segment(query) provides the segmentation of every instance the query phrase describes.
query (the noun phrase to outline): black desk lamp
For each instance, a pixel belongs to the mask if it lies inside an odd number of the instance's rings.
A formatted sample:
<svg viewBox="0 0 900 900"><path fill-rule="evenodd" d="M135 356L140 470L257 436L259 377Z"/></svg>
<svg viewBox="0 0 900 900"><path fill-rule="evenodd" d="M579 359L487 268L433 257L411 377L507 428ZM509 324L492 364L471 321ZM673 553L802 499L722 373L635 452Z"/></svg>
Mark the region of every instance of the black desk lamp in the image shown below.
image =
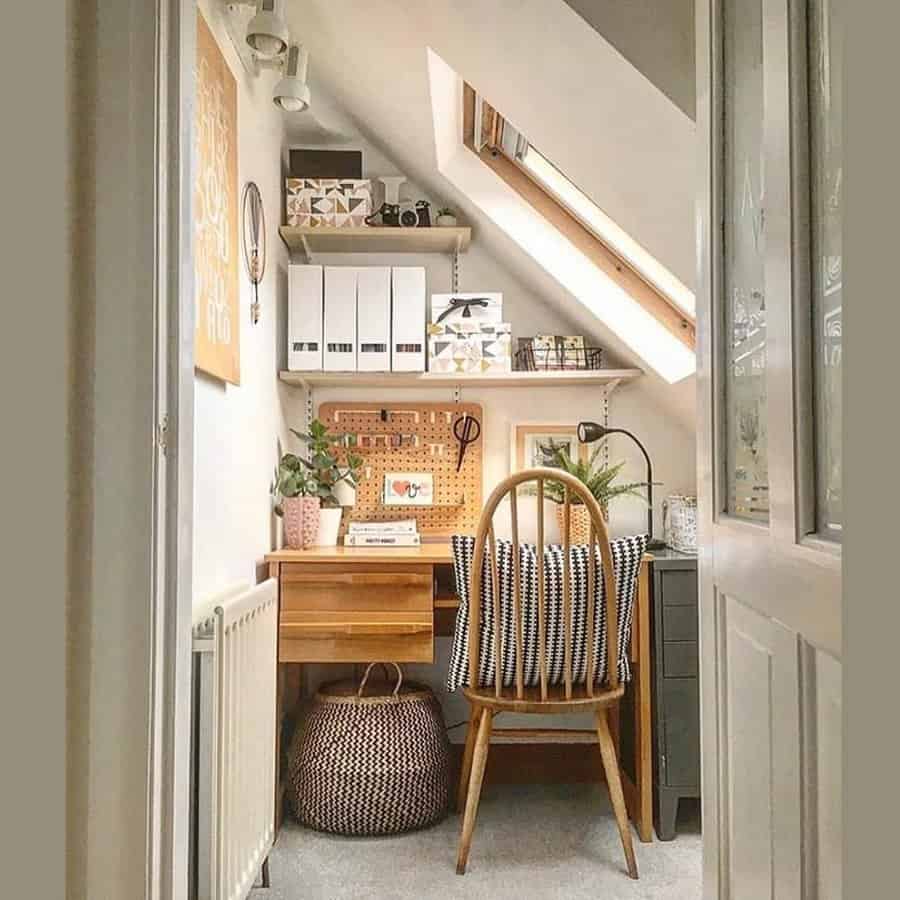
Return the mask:
<svg viewBox="0 0 900 900"><path fill-rule="evenodd" d="M652 465L648 453L639 439L629 431L619 428L609 428L594 422L580 422L577 427L578 440L582 443L592 443L613 434L622 434L631 438L641 451L646 462L647 470L647 494L648 512L647 516L648 550L663 549L666 545L664 541L653 538L653 488Z"/></svg>

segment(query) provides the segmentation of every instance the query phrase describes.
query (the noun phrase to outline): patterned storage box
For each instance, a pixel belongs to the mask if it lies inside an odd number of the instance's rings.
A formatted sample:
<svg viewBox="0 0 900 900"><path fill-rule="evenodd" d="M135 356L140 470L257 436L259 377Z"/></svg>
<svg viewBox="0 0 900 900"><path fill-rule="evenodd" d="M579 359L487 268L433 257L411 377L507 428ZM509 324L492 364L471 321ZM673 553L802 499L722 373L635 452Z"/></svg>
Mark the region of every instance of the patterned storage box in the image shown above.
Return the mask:
<svg viewBox="0 0 900 900"><path fill-rule="evenodd" d="M439 373L477 374L510 372L512 368L511 337L511 325L507 323L490 324L469 320L428 324L427 328L429 347L429 371Z"/></svg>
<svg viewBox="0 0 900 900"><path fill-rule="evenodd" d="M371 214L372 203L371 194L371 183L369 179L314 179L286 178L286 224L290 226L301 226L358 227L365 226L365 218Z"/></svg>

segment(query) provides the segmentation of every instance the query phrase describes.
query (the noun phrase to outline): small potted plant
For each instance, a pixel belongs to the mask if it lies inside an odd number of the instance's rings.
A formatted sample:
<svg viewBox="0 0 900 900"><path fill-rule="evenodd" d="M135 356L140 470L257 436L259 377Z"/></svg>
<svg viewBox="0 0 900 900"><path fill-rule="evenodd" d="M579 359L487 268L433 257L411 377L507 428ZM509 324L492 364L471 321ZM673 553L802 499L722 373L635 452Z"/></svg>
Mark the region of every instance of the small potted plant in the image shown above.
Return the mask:
<svg viewBox="0 0 900 900"><path fill-rule="evenodd" d="M599 503L605 519L608 519L608 503L616 497L625 496L644 497L641 491L646 486L643 482L614 483L624 465L624 461L608 467L597 462L602 447L596 447L587 460L572 460L565 446L553 446L552 451L552 465L574 476L585 485L590 493ZM586 507L578 498L573 496L570 505L570 541L577 544L588 543L590 536L590 517ZM561 536L564 529L564 508L565 488L562 483L548 480L544 482L544 496L558 504L556 514Z"/></svg>
<svg viewBox="0 0 900 900"><path fill-rule="evenodd" d="M346 453L346 462L342 465L336 452L337 446L348 441L347 436L329 433L325 425L317 419L311 423L308 435L292 429L292 433L307 445L310 459L301 461L307 468L315 484L314 491L320 502L319 527L316 543L322 546L336 546L342 515L342 505L351 505L355 500L355 492L363 460L349 449ZM344 486L351 489L351 493L344 491L343 497L339 496Z"/></svg>
<svg viewBox="0 0 900 900"><path fill-rule="evenodd" d="M453 210L448 207L443 207L438 210L435 224L440 227L457 227L457 219Z"/></svg>
<svg viewBox="0 0 900 900"><path fill-rule="evenodd" d="M285 545L291 549L301 549L315 542L319 527L320 501L317 491L317 484L313 475L301 459L294 454L287 453L282 456L276 469L272 492L275 499L275 513L283 518Z"/></svg>

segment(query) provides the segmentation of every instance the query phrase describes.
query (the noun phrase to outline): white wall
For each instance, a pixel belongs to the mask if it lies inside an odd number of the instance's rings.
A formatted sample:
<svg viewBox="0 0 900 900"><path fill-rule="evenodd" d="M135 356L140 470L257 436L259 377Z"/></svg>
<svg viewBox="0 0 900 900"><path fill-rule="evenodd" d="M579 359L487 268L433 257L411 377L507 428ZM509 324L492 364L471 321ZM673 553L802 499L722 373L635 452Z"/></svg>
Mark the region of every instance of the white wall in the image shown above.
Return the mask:
<svg viewBox="0 0 900 900"><path fill-rule="evenodd" d="M195 380L194 567L194 604L240 581L254 581L257 563L276 543L276 520L272 514L269 488L284 436L283 405L285 389L276 378L285 355L286 275L286 251L277 233L282 214L282 157L284 130L282 116L271 100L274 72L251 77L244 71L219 15L220 4L203 0L198 4L236 78L238 89L238 191L251 179L259 185L265 209L268 244L267 268L260 290L261 320L254 326L249 319L253 291L240 263L241 386L226 385L199 372Z"/></svg>

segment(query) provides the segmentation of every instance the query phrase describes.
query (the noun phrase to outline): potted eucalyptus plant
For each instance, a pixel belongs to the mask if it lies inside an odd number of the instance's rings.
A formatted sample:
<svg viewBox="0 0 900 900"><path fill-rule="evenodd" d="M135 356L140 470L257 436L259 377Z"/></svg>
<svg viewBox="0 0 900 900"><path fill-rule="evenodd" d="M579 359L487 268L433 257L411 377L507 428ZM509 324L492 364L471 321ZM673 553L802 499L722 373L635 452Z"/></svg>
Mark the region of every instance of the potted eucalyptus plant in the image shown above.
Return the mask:
<svg viewBox="0 0 900 900"><path fill-rule="evenodd" d="M342 506L353 505L363 460L348 447L344 456L345 462L340 462L336 447L348 444L350 439L347 435L329 433L327 427L317 419L311 423L308 434L291 429L292 433L307 445L310 458L301 460L315 484L314 493L320 503L318 535L315 542L322 546L336 546L342 515Z"/></svg>
<svg viewBox="0 0 900 900"><path fill-rule="evenodd" d="M435 224L439 227L455 227L457 224L457 219L456 215L452 209L448 207L443 207L438 210Z"/></svg>
<svg viewBox="0 0 900 900"><path fill-rule="evenodd" d="M615 483L624 465L624 461L611 465L605 465L598 460L602 447L598 445L586 460L572 460L565 446L553 446L551 450L551 465L574 476L585 485L589 492L598 502L603 513L604 519L608 519L608 506L610 501L620 496L633 496L645 500L641 492L646 486L644 482ZM587 543L590 538L590 517L586 508L579 498L572 496L570 503L570 538L573 543ZM564 509L565 489L564 484L547 479L544 483L544 496L557 504L556 516L561 535L564 528Z"/></svg>

